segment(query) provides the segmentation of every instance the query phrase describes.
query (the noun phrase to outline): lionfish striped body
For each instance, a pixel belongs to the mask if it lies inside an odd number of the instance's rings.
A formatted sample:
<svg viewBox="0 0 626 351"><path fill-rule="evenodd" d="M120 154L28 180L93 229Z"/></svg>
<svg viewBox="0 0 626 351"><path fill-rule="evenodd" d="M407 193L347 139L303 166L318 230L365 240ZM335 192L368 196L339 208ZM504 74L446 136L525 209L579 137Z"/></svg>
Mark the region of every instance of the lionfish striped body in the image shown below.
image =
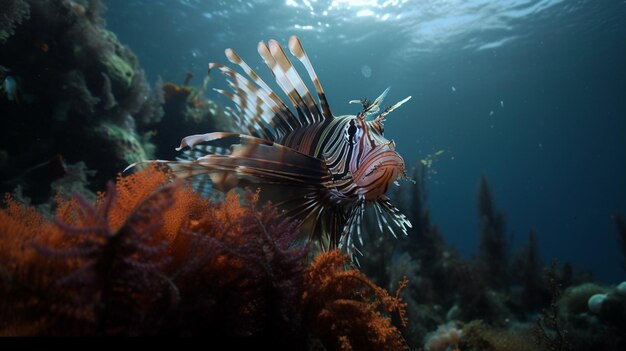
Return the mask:
<svg viewBox="0 0 626 351"><path fill-rule="evenodd" d="M226 66L210 63L209 71L216 69L227 76L232 91L214 89L232 100L238 111L228 110L245 134L216 132L185 137L178 149L189 148L184 152L187 158L176 161L155 161L168 165L178 177L196 179L197 184L209 179L212 187L224 191L237 187L248 186L261 189L261 196L273 202L283 215L300 219L312 238L317 239L324 249L339 247L345 249L352 254L356 247L353 238L355 234L362 243L361 230L366 205L374 207L379 231L387 229L395 236L397 229L406 234L411 224L389 200L385 195L390 185L405 174L404 161L396 151L394 142L383 138L383 120L392 111L407 101L409 97L382 111L379 107L388 90L373 102L359 100L364 109L355 116L336 116L332 114L323 89L299 39L293 35L288 42L292 54L303 63L317 93L317 102L313 97L279 44L273 40L258 43L258 52L271 70L276 81L291 103L293 110L230 48L225 51L230 62L239 66L249 78Z"/></svg>

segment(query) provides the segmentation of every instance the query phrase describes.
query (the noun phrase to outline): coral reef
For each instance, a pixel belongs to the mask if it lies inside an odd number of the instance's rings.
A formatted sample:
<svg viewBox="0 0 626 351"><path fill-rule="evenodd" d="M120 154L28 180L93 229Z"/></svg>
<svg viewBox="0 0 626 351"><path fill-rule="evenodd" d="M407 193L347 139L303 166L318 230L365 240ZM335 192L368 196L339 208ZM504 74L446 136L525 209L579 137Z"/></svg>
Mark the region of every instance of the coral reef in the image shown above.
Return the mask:
<svg viewBox="0 0 626 351"><path fill-rule="evenodd" d="M36 203L43 203L53 194L50 188L45 189L51 182L65 175L31 171L59 155L69 164L84 162L87 168L96 171L89 179L94 189L100 189L130 162L152 157L154 147L147 141L151 130L161 117L162 111L157 94L151 90L135 55L118 41L115 35L106 29L101 14L105 8L99 0L91 0L83 4L71 1L3 0L0 15L0 31L11 34L0 40L1 84L11 89L13 93L0 95L0 107L3 119L3 127L0 133L0 152L7 157L0 158L0 192L12 191L17 185L21 185L25 194Z"/></svg>
<svg viewBox="0 0 626 351"><path fill-rule="evenodd" d="M161 83L160 87L163 93L162 97L164 114L162 120L155 129L155 135L153 139L156 144L165 146L159 152L159 157L166 159L173 159L179 156L173 147L179 144L182 136L194 134L200 130L209 131L234 131L233 118L227 116L221 107L213 101L206 98L206 91L210 82L210 78L206 77L199 88L188 85L193 77L192 73L187 73L183 86L170 82Z"/></svg>
<svg viewBox="0 0 626 351"><path fill-rule="evenodd" d="M463 326L463 334L459 341L459 350L476 351L535 351L544 350L535 344L530 336L531 334L529 328L511 329L495 329L480 321L473 321Z"/></svg>
<svg viewBox="0 0 626 351"><path fill-rule="evenodd" d="M400 297L401 290L409 283L405 278L400 284L395 297L390 296L385 290L371 283L364 274L354 269L344 269L349 263L348 257L339 251L335 250L318 255L312 264L307 276L303 301L305 309L309 311L306 322L311 328L310 332L321 340L327 348L341 350L379 350L383 349L402 350L409 349L400 333L386 317L385 319L377 309L381 308L388 313L398 311L402 325L406 326L407 322L404 310L405 306Z"/></svg>
<svg viewBox="0 0 626 351"><path fill-rule="evenodd" d="M457 326L455 322L451 322L438 326L437 330L427 335L424 345L424 351L435 351L458 350L458 346L459 340L462 335L462 330Z"/></svg>
<svg viewBox="0 0 626 351"><path fill-rule="evenodd" d="M308 245L299 241L296 222L279 218L271 205L258 205L258 193L247 191L243 196L230 192L222 203L213 203L179 182L171 182L167 173L153 166L129 176L119 178L93 203L78 195L68 200L59 196L53 219L47 218L33 208L23 206L7 194L4 208L0 212L0 335L166 335L265 336L279 348L300 349L317 346L329 350L378 350L382 348L407 349L406 343L390 317L395 312L400 322L406 324L405 305L399 295L408 282L404 279L394 297L375 285L362 273L351 267L347 256L338 251L323 253L307 264Z"/></svg>
<svg viewBox="0 0 626 351"><path fill-rule="evenodd" d="M30 14L30 6L25 0L2 0L0 3L0 8L3 10L0 13L0 44L1 44L8 40L15 32L15 27L21 24L23 21L28 19Z"/></svg>
<svg viewBox="0 0 626 351"><path fill-rule="evenodd" d="M364 350L626 350L626 282L612 288L591 282L592 276L565 263L544 272L534 229L529 232L527 245L512 253L503 212L497 208L485 175L480 180L477 195L481 249L468 260L451 247L431 219L427 204L428 168L442 151L429 156L412 171L413 183L405 182L394 195L413 226L404 240L392 240L365 230L360 270L337 250L314 255L291 219L280 219L270 204L260 204L258 192L230 193L220 201L204 198L188 185L172 181L167 173L153 166L108 185L105 192L95 193L129 163L154 157L172 159L181 137L202 130L232 130L229 114L205 96L210 80L193 87L190 72L179 83L157 81L151 88L136 56L109 31L101 15L105 8L100 0L80 1L0 0L0 107L4 125L0 133L0 192L10 192L0 213L0 335L181 335L266 337L277 349ZM616 226L626 258L626 225L622 215L614 215ZM365 228L376 225L365 217Z"/></svg>
<svg viewBox="0 0 626 351"><path fill-rule="evenodd" d="M626 339L623 335L623 331L626 327L626 282L615 288L603 287L593 283L588 283L568 288L561 295L561 285L557 276L554 262L552 268L545 270L546 279L548 280L552 297L552 301L539 317L536 322L533 334L538 345L542 345L545 349L554 351L565 350L620 350L626 348Z"/></svg>
<svg viewBox="0 0 626 351"><path fill-rule="evenodd" d="M589 340L597 340L593 335L586 335L577 340L559 339L558 331L577 330L570 321L573 308L587 314L587 300L594 293L586 293L574 302L567 300L576 287L582 288L593 278L584 271L574 270L570 264L554 265L550 279L544 279L543 264L539 256L535 230L530 230L527 244L509 255L511 248L505 232L504 214L496 207L486 177L481 178L477 194L480 224L480 249L477 255L469 259L464 258L448 245L440 231L431 221L426 201L427 168L420 163L412 173L413 183L405 183L396 194L401 209L410 219L414 226L404 240L391 241L381 237L368 238L362 250L364 257L362 270L376 282L393 290L400 277L407 276L411 282L402 292L402 298L405 303L409 322L401 331L412 349L420 349L501 350L554 349L554 345L586 344ZM541 323L543 337L530 338L538 313ZM450 342L449 332L453 328L463 335L457 342ZM553 294L570 287L563 296ZM601 328L598 323L583 325Z"/></svg>
<svg viewBox="0 0 626 351"><path fill-rule="evenodd" d="M545 346L548 349L554 351L565 351L571 349L571 344L567 336L568 332L564 327L563 322L558 313L558 301L561 296L561 286L557 280L556 266L557 262L553 261L551 268L544 271L544 275L549 285L552 298L550 304L536 320L533 332L534 339L537 344Z"/></svg>

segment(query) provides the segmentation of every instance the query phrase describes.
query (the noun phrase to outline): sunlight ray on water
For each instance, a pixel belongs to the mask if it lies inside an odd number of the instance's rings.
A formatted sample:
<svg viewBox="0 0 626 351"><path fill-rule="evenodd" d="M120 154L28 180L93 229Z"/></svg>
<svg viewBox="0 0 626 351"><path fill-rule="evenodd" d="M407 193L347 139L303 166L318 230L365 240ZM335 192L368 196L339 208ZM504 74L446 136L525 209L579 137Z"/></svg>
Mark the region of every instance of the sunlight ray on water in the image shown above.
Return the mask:
<svg viewBox="0 0 626 351"><path fill-rule="evenodd" d="M387 33L400 43L394 49L394 55L409 59L425 52L436 52L461 38L465 39L460 49L480 51L505 46L524 37L513 34L520 24L534 17L546 15L559 3L568 8L579 5L565 3L561 0L419 0L281 0L223 1L179 0L191 17L197 14L205 21L237 31L238 26L258 22L259 27L269 34L283 36L300 32L307 32L324 36L325 40L333 39L342 44L360 42L370 39L368 33Z"/></svg>

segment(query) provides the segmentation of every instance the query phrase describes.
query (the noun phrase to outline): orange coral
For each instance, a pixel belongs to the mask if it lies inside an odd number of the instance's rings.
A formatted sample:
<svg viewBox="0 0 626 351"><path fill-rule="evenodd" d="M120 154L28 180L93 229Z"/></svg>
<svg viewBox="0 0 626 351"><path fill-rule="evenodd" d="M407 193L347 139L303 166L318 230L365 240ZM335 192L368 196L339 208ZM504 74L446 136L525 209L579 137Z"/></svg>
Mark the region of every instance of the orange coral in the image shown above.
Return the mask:
<svg viewBox="0 0 626 351"><path fill-rule="evenodd" d="M163 92L165 101L175 101L178 103L182 102L186 102L188 97L193 93L192 89L188 87L180 86L173 83L167 82L161 85Z"/></svg>
<svg viewBox="0 0 626 351"><path fill-rule="evenodd" d="M301 349L312 339L319 340L326 349L361 350L388 348L405 350L406 344L387 315L398 311L401 323L406 323L403 302L372 283L361 272L349 267L349 258L338 251L324 253L307 267L308 246L298 241L297 222L279 218L275 209L269 203L259 208L258 193L248 192L243 199L231 192L222 203L211 203L180 182L170 182L167 173L151 166L128 177L120 177L93 204L80 197L64 200L59 197L54 219L46 218L33 209L21 206L8 195L5 199L6 207L0 211L0 335L144 335L148 334L266 336L284 348Z"/></svg>
<svg viewBox="0 0 626 351"><path fill-rule="evenodd" d="M355 269L347 269L349 262L349 258L338 250L334 250L318 255L310 267L305 280L305 290L303 298L304 310L309 311L306 316L313 335L321 339L324 345L332 349L349 350L374 350L389 349L398 350L409 349L399 331L379 310L389 313L395 311L399 313L402 323L406 325L405 309L406 305L398 297L401 289L407 285L406 278L401 284L396 297L392 297L383 289L375 285L362 273Z"/></svg>

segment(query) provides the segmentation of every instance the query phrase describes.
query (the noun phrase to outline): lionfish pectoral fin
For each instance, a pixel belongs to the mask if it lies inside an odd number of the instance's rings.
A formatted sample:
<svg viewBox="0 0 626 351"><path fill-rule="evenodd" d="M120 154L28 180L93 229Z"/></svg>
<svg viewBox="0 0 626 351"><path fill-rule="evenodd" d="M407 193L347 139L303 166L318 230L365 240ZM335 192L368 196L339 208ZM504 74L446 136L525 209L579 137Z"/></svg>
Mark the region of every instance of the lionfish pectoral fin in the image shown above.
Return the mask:
<svg viewBox="0 0 626 351"><path fill-rule="evenodd" d="M216 132L184 138L181 147L190 146L186 153L189 160L167 161L160 162L170 167L174 176L187 179L198 177L210 178L214 188L221 190L228 190L237 186L253 186L266 184L301 187L305 188L314 184L316 188L328 186L331 182L331 176L326 164L318 159L308 156L288 147L263 139L241 134ZM217 149L223 150L219 153L212 153Z"/></svg>
<svg viewBox="0 0 626 351"><path fill-rule="evenodd" d="M355 262L354 252L360 253L355 244L353 236L356 235L360 245L363 245L362 230L362 224L365 213L365 197L359 197L355 203L354 203L343 228L339 243L339 248L345 250Z"/></svg>
<svg viewBox="0 0 626 351"><path fill-rule="evenodd" d="M404 235L408 235L408 229L412 228L412 224L402 212L392 204L389 198L385 196L382 196L373 203L376 210L376 217L379 228L381 232L387 229L393 236L397 238L396 229L399 229Z"/></svg>

